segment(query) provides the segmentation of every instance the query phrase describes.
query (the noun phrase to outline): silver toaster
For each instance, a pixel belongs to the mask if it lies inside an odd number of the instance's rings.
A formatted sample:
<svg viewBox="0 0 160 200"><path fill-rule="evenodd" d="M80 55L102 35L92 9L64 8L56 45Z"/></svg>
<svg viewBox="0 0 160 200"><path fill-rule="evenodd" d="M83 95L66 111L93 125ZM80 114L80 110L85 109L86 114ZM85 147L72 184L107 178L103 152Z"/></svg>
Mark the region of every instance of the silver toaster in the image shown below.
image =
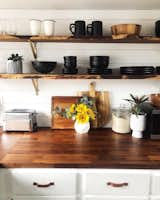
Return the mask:
<svg viewBox="0 0 160 200"><path fill-rule="evenodd" d="M25 109L11 109L13 110L8 110L4 112L3 117L3 131L27 131L32 132L37 130L37 125L36 112L35 110Z"/></svg>

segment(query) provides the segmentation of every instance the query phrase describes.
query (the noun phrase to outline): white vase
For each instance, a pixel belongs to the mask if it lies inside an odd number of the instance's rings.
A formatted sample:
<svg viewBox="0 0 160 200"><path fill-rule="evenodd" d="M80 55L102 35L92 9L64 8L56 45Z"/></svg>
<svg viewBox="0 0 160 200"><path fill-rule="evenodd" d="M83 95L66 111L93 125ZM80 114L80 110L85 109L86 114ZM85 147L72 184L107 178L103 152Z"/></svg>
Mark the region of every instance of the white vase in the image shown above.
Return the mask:
<svg viewBox="0 0 160 200"><path fill-rule="evenodd" d="M34 20L30 20L30 27L31 35L40 35L41 29L41 21L40 20L32 19Z"/></svg>
<svg viewBox="0 0 160 200"><path fill-rule="evenodd" d="M7 63L7 67L6 72L9 74L21 74L22 72L22 61L21 60L19 61L8 60Z"/></svg>
<svg viewBox="0 0 160 200"><path fill-rule="evenodd" d="M49 36L53 36L54 34L55 21L53 20L44 20L43 25L44 31L44 35Z"/></svg>
<svg viewBox="0 0 160 200"><path fill-rule="evenodd" d="M88 133L88 132L90 128L90 123L89 122L85 123L78 123L76 120L74 126L74 127L77 133L80 134Z"/></svg>
<svg viewBox="0 0 160 200"><path fill-rule="evenodd" d="M146 115L138 115L132 114L131 117L130 122L130 126L132 130L132 136L136 138L142 138L143 136L142 132L145 130L146 124Z"/></svg>

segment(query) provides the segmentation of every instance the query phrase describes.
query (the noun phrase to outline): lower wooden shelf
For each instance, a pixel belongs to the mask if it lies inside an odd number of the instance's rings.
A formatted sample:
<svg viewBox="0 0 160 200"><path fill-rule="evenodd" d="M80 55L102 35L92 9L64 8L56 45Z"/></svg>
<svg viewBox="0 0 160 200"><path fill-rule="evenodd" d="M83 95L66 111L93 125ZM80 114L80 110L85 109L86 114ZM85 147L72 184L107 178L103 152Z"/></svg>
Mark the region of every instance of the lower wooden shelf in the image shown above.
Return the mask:
<svg viewBox="0 0 160 200"><path fill-rule="evenodd" d="M98 75L80 74L73 75L55 74L32 74L28 73L20 74L0 74L0 79L31 79L37 96L39 92L39 88L38 81L40 79L50 79L54 80L61 79L120 79L124 80L135 79L154 80L160 80L160 75L156 74L150 75L122 75L116 70L114 71L113 69L113 73L109 75Z"/></svg>
<svg viewBox="0 0 160 200"><path fill-rule="evenodd" d="M139 79L156 80L160 80L160 75L155 73L156 74L148 75L122 75L114 69L112 74L104 75L100 75L92 74L94 75L88 74L76 74L72 75L68 74L33 74L29 73L19 74L0 74L0 79Z"/></svg>

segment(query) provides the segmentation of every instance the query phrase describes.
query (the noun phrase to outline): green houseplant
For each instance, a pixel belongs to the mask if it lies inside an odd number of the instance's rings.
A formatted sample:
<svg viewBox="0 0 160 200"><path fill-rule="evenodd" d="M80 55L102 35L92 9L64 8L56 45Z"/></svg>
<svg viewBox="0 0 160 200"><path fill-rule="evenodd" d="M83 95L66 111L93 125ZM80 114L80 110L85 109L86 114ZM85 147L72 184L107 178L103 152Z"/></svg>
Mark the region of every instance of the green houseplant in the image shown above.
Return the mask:
<svg viewBox="0 0 160 200"><path fill-rule="evenodd" d="M21 56L17 53L18 54L10 54L12 55L8 58L7 65L7 73L11 74L15 74L22 73L22 63L23 57Z"/></svg>
<svg viewBox="0 0 160 200"><path fill-rule="evenodd" d="M148 97L144 95L140 97L132 95L131 93L130 95L130 99L124 99L131 104L131 111L130 126L132 130L132 136L137 138L141 138L143 137L142 133L145 129L146 123L146 113L144 113L141 107L141 106L144 102L148 101Z"/></svg>

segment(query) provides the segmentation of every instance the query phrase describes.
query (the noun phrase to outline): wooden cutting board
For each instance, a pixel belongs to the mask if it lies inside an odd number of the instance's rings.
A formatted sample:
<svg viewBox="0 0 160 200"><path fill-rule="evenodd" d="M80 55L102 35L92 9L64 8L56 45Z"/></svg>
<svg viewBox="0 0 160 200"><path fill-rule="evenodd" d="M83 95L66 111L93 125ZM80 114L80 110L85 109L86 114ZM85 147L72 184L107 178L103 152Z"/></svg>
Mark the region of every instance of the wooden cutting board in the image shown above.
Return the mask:
<svg viewBox="0 0 160 200"><path fill-rule="evenodd" d="M76 103L78 102L76 101L78 101L80 97L72 96L55 96L57 97L52 97L52 105L51 103L52 107L51 109L52 113L51 126L52 129L74 129L74 121L70 119L66 119L57 114L53 114L53 110L57 107L66 108L66 107L70 107L71 104Z"/></svg>
<svg viewBox="0 0 160 200"><path fill-rule="evenodd" d="M82 96L86 95L88 96L95 97L96 101L97 116L97 122L93 124L92 128L98 128L103 127L108 123L110 115L110 109L109 92L107 91L96 91L96 84L95 82L91 82L90 85L90 90L88 91L81 91L77 93L78 96Z"/></svg>

